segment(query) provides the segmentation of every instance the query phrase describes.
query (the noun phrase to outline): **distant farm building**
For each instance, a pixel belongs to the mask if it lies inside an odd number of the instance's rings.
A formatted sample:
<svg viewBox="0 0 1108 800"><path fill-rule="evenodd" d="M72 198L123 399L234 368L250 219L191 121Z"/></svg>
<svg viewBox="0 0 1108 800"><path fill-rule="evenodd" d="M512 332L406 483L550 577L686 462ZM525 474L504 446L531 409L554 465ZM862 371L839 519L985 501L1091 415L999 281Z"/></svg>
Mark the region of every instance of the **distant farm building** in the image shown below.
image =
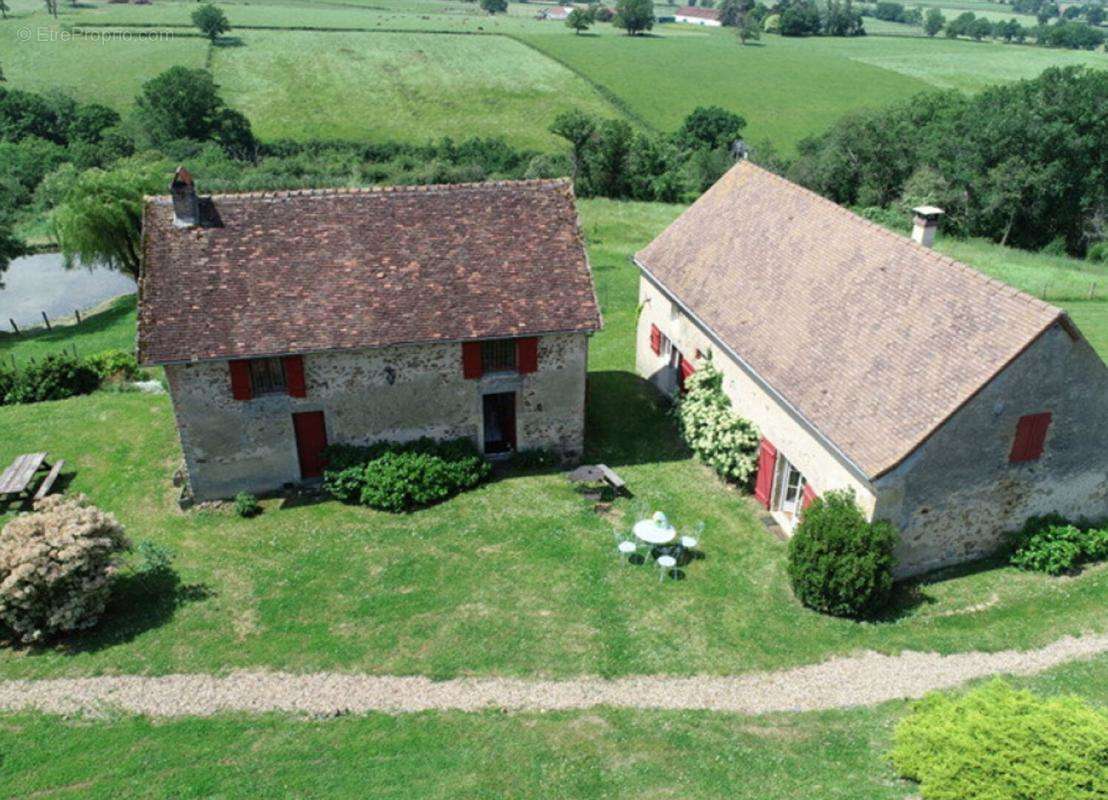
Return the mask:
<svg viewBox="0 0 1108 800"><path fill-rule="evenodd" d="M713 27L720 27L722 23L720 21L717 9L688 6L679 9L675 15L675 22L682 23Z"/></svg>

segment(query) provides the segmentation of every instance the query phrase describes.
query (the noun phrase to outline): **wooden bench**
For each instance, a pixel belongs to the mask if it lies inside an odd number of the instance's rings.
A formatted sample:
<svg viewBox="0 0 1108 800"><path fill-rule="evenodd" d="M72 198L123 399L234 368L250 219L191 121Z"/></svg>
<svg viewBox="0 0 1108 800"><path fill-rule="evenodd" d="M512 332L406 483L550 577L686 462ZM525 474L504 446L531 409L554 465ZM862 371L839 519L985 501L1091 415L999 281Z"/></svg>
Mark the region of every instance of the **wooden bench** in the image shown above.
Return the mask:
<svg viewBox="0 0 1108 800"><path fill-rule="evenodd" d="M43 499L49 492L53 485L56 481L65 463L64 459L58 459L54 464L42 482L32 500L37 501Z"/></svg>
<svg viewBox="0 0 1108 800"><path fill-rule="evenodd" d="M32 480L35 474L44 463L47 455L45 452L20 455L0 474L0 496L22 494Z"/></svg>
<svg viewBox="0 0 1108 800"><path fill-rule="evenodd" d="M618 494L626 491L626 482L613 470L604 464L598 464L597 468L600 472L603 478L615 491Z"/></svg>

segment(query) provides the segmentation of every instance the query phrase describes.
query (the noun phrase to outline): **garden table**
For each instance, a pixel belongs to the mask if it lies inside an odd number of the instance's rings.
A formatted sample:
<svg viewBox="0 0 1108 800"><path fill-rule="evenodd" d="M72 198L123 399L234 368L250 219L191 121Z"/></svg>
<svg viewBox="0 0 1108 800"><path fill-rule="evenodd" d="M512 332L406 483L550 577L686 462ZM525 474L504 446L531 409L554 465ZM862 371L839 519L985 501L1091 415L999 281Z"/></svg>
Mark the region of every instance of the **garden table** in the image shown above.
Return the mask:
<svg viewBox="0 0 1108 800"><path fill-rule="evenodd" d="M643 520L636 523L633 528L633 533L639 540L652 545L664 545L673 541L677 536L676 530L668 521L662 512L656 512L652 519Z"/></svg>

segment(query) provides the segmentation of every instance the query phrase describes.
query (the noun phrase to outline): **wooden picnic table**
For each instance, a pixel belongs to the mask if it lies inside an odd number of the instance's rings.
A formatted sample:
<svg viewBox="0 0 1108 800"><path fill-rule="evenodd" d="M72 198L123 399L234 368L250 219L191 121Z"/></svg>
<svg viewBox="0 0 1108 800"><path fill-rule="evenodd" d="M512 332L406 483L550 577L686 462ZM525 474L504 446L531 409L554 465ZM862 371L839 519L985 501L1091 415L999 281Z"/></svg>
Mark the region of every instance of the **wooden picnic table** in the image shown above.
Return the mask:
<svg viewBox="0 0 1108 800"><path fill-rule="evenodd" d="M34 479L39 470L44 467L50 468L50 472L43 480L33 499L38 500L44 498L56 480L64 464L64 460L59 460L52 465L47 461L47 452L39 452L20 455L0 474L0 498L6 499L23 494Z"/></svg>

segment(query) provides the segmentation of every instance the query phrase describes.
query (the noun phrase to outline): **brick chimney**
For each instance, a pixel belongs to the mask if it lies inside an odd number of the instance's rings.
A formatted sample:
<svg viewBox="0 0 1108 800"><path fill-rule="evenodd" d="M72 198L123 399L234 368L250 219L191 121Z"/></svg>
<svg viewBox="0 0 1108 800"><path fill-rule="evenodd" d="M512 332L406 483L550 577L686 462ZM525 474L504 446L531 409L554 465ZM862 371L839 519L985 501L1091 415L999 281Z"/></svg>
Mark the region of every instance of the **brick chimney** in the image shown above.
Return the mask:
<svg viewBox="0 0 1108 800"><path fill-rule="evenodd" d="M176 171L170 185L174 214L174 224L178 227L193 227L199 224L200 220L199 201L191 174L181 165Z"/></svg>
<svg viewBox="0 0 1108 800"><path fill-rule="evenodd" d="M942 209L931 206L921 206L913 209L914 213L914 222L911 236L912 240L926 247L931 247L941 216L945 213Z"/></svg>

